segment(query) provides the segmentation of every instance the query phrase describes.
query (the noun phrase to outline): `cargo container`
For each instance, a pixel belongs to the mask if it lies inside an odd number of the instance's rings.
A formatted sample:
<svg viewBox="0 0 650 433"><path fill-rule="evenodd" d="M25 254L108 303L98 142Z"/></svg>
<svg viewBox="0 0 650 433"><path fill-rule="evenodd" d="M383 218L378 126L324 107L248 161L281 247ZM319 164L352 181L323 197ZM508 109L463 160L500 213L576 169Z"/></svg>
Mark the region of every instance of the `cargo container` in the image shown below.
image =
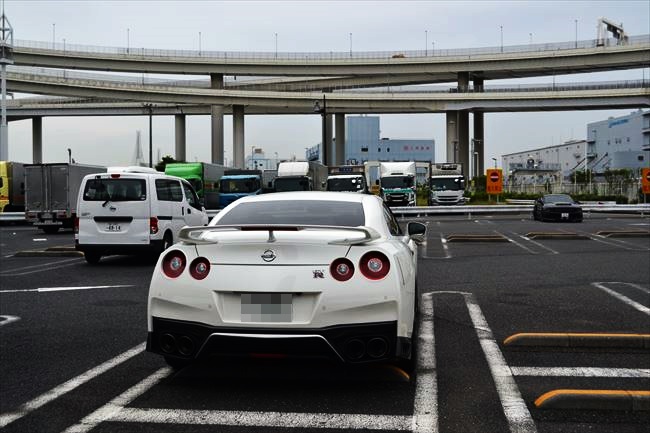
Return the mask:
<svg viewBox="0 0 650 433"><path fill-rule="evenodd" d="M315 161L293 161L291 162L283 162L278 165L278 174L275 180L275 188L276 192L291 191L324 191L326 188L327 170L327 166Z"/></svg>
<svg viewBox="0 0 650 433"><path fill-rule="evenodd" d="M24 164L18 162L0 161L0 212L23 212L25 208L25 194L24 171Z"/></svg>
<svg viewBox="0 0 650 433"><path fill-rule="evenodd" d="M61 228L73 228L76 211L79 188L84 177L89 174L107 172L106 167L90 165L63 163L47 163L43 164L24 164L25 178L25 216L27 221L42 229L45 233L55 233Z"/></svg>

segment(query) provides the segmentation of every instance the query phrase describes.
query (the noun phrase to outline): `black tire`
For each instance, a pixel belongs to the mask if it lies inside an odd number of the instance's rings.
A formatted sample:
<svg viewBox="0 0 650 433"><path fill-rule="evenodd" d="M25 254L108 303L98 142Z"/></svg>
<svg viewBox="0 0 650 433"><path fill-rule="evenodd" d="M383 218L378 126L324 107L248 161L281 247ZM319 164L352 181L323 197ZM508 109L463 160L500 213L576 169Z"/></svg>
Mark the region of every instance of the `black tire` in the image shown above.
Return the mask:
<svg viewBox="0 0 650 433"><path fill-rule="evenodd" d="M192 361L171 357L167 356L163 356L165 361L174 371L178 371L188 366L191 362Z"/></svg>
<svg viewBox="0 0 650 433"><path fill-rule="evenodd" d="M166 232L163 238L163 240L161 252L163 252L173 245L173 237L171 233L170 232Z"/></svg>
<svg viewBox="0 0 650 433"><path fill-rule="evenodd" d="M409 382L414 382L417 368L417 361L419 329L419 315L421 314L420 307L420 294L416 282L415 291L414 314L413 330L411 340L411 355L409 359L400 358L395 361L394 365L404 371L409 377Z"/></svg>
<svg viewBox="0 0 650 433"><path fill-rule="evenodd" d="M45 234L54 234L58 232L59 231L59 227L57 226L42 226L41 228Z"/></svg>
<svg viewBox="0 0 650 433"><path fill-rule="evenodd" d="M84 252L84 257L87 263L91 265L97 265L101 259L101 254L92 252Z"/></svg>

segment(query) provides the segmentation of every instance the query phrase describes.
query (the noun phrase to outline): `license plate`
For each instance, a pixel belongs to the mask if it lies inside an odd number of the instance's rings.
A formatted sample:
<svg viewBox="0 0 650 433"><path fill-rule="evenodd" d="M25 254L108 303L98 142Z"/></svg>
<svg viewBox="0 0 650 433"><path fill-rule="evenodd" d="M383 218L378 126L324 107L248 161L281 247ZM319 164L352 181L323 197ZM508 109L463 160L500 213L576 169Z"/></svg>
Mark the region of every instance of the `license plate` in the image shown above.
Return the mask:
<svg viewBox="0 0 650 433"><path fill-rule="evenodd" d="M121 230L121 226L118 224L107 224L105 228L106 231L111 232L120 232Z"/></svg>
<svg viewBox="0 0 650 433"><path fill-rule="evenodd" d="M243 293L241 296L241 318L242 322L292 322L292 294L280 293Z"/></svg>
<svg viewBox="0 0 650 433"><path fill-rule="evenodd" d="M561 218L564 219L568 219L569 217L569 213L561 213Z"/></svg>

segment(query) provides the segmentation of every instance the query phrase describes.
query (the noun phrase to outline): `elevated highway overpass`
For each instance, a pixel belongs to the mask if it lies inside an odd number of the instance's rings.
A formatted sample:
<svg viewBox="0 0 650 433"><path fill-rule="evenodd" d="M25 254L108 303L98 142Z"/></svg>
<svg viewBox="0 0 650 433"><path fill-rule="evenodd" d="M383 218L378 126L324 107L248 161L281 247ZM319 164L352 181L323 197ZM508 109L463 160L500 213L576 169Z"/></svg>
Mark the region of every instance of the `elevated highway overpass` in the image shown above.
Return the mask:
<svg viewBox="0 0 650 433"><path fill-rule="evenodd" d="M615 88L529 89L515 92L490 89L485 80L530 77L630 69L650 66L650 35L630 37L628 45L617 45L610 39L600 47L595 40L550 44L453 50L352 53L249 53L174 51L145 49L54 45L43 42L18 42L14 48L15 65L65 69L54 74L13 71L9 76L8 86L11 91L64 96L91 100L59 108L68 115L82 115L86 113L155 114L176 114L176 126L184 131L185 114L210 112L212 120L212 158L214 162L223 162L223 114L233 113L235 164L241 166L244 160L244 114L314 114L314 100L328 101L324 111L324 155L332 154L332 115L336 116L336 136L344 138L344 114L349 113L410 113L445 112L447 120L447 154L458 155L465 167L469 167L469 112L474 113L474 131L480 163L479 172L483 172L483 113L499 111L580 110L587 109L647 107L650 99L646 85ZM120 79L75 77L71 69L165 74L210 75L208 80L172 84L137 82L133 77ZM372 92L359 90L368 87L457 82L452 92ZM36 120L58 108L14 107L8 112L13 119L33 115ZM184 157L184 137L177 135L177 156ZM344 143L337 139L337 155L342 155ZM343 163L326 157L325 163ZM250 79L236 81L235 77L257 77ZM94 102L97 98L111 102L99 104Z"/></svg>

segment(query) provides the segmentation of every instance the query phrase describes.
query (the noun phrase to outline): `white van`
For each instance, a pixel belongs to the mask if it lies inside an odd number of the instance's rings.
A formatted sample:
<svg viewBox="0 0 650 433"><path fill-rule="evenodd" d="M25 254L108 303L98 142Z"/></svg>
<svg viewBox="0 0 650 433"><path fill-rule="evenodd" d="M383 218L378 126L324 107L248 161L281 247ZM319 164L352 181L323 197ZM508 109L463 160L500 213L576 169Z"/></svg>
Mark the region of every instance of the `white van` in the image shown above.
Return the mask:
<svg viewBox="0 0 650 433"><path fill-rule="evenodd" d="M153 169L140 167L110 167L107 173L98 173L85 176L81 184L77 205L77 218L75 222L75 249L84 252L87 263L97 264L103 255L149 253L158 254L174 243L182 227L204 225L208 224L208 217L194 190L188 182L180 178L166 175Z"/></svg>

